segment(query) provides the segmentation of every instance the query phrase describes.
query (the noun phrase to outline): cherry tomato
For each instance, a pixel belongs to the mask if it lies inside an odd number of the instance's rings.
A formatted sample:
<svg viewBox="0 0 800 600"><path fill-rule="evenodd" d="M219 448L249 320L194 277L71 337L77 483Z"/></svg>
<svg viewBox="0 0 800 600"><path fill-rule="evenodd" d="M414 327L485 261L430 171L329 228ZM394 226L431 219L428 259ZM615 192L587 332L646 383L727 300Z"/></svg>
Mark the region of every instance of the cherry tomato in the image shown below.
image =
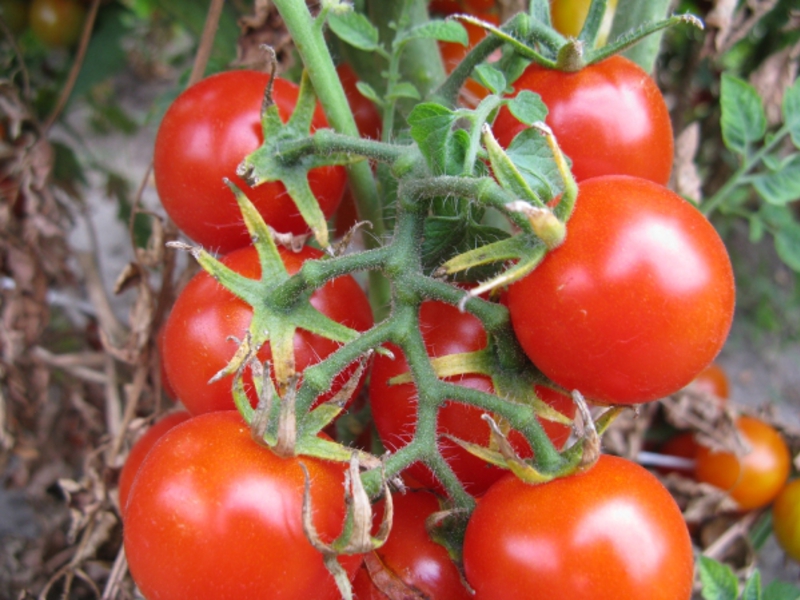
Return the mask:
<svg viewBox="0 0 800 600"><path fill-rule="evenodd" d="M393 494L394 514L392 530L386 543L374 552L384 570L378 577L378 586L370 576L366 562L359 571L354 582L354 595L359 600L384 600L391 597L380 590L388 581L398 581L425 597L440 600L470 600L472 596L462 582L457 568L444 547L433 541L427 531L425 522L428 517L441 509L437 496L425 491L409 491L402 494ZM383 515L382 501L376 509L376 521Z"/></svg>
<svg viewBox="0 0 800 600"><path fill-rule="evenodd" d="M361 94L357 87L358 77L350 65L344 63L339 65L336 69L361 136L370 139L380 140L382 128L382 118L372 101Z"/></svg>
<svg viewBox="0 0 800 600"><path fill-rule="evenodd" d="M479 502L467 526L463 557L467 580L476 592L475 600L549 598L607 600L689 600L692 594L693 560L690 537L680 511L670 494L654 476L638 465L618 457L601 456L598 462L586 472L538 485L527 485L510 474L493 485Z"/></svg>
<svg viewBox="0 0 800 600"><path fill-rule="evenodd" d="M163 347L166 374L177 395L192 414L233 408L232 375L211 384L206 383L234 356L237 345L230 337L243 339L252 318L252 308L221 286L204 271L194 277L180 294L165 324ZM311 299L312 305L325 315L356 330L363 331L372 326L373 321L368 299L358 284L351 276L342 276L326 284L314 293ZM340 344L303 330L297 330L294 343L296 368L298 372L322 359L338 349ZM260 266L256 250L251 246L224 256L223 263L248 278L259 278ZM299 253L281 249L281 255L288 272L295 273L305 260L322 256L319 251L306 247ZM329 393L321 397L320 402L333 396L353 373L347 369L337 380ZM258 354L263 362L271 358L270 348L266 345Z"/></svg>
<svg viewBox="0 0 800 600"><path fill-rule="evenodd" d="M144 596L151 599L241 600L271 598L335 600L341 597L318 552L304 536L301 518L304 484L303 464L308 471L314 526L324 541L330 542L341 532L344 515L344 466L309 457L281 458L252 440L249 430L236 410L204 414L173 428L163 436L146 457L131 489L124 526L124 546L131 574ZM342 556L339 562L354 576L362 556Z"/></svg>
<svg viewBox="0 0 800 600"><path fill-rule="evenodd" d="M554 29L566 36L577 38L581 31L588 13L591 0L550 0L551 20ZM606 9L596 43L597 47L605 44L611 29L616 8L617 0L609 0Z"/></svg>
<svg viewBox="0 0 800 600"><path fill-rule="evenodd" d="M791 459L788 448L780 433L766 423L756 418L744 416L737 420L736 427L752 451L741 457L729 452L716 452L702 445L698 447L696 470L696 478L700 481L708 483L728 492L731 498L736 501L743 511L759 508L768 504L776 497L788 479Z"/></svg>
<svg viewBox="0 0 800 600"><path fill-rule="evenodd" d="M547 69L532 63L514 84L516 91L529 90L539 94L550 111L545 121L553 130L564 153L573 161L572 171L578 181L601 175L622 174L640 177L665 185L669 179L673 158L673 135L668 109L656 84L638 65L621 56L614 56L573 73ZM500 144L507 147L524 126L503 106L494 122L493 131Z"/></svg>
<svg viewBox="0 0 800 600"><path fill-rule="evenodd" d="M800 479L796 479L785 485L773 503L772 512L772 520L774 532L777 540L786 553L796 561L800 563Z"/></svg>
<svg viewBox="0 0 800 600"><path fill-rule="evenodd" d="M269 75L247 70L224 72L204 79L182 93L167 110L157 134L154 155L155 182L162 204L169 215L188 236L203 246L226 253L251 243L234 196L222 180L226 177L247 193L267 223L279 232L304 233L309 230L282 183L273 181L251 189L236 174L236 168L245 156L258 148L263 140L260 111ZM313 168L309 173L309 184L324 214L329 217L339 204L346 184L346 172L342 166ZM273 97L282 119L287 120L297 101L298 88L287 80L275 79ZM318 107L312 125L313 129L328 127L322 109Z"/></svg>
<svg viewBox="0 0 800 600"><path fill-rule="evenodd" d="M79 3L72 0L33 0L28 9L28 20L32 30L38 38L47 45L53 47L71 47L80 39L86 14L85 8Z"/></svg>
<svg viewBox="0 0 800 600"><path fill-rule="evenodd" d="M158 351L160 378L161 387L163 391L169 398L174 400L178 399L178 395L170 383L166 370L164 358L165 353L164 348L164 337L165 327L163 323L157 333L156 339L156 343Z"/></svg>
<svg viewBox="0 0 800 600"><path fill-rule="evenodd" d="M431 0L429 7L430 12L437 13L447 16L452 14L461 13L468 13L479 16L483 18L485 14L491 11L495 8L495 0Z"/></svg>
<svg viewBox="0 0 800 600"><path fill-rule="evenodd" d="M659 450L661 454L693 460L697 458L698 445L693 432L682 432L675 435L662 444ZM664 474L672 472L678 473L686 476L691 474L691 468L687 469L683 469L667 467L658 467L658 471Z"/></svg>
<svg viewBox="0 0 800 600"><path fill-rule="evenodd" d="M137 441L131 449L120 473L118 486L119 496L119 506L124 516L126 508L130 489L143 461L156 442L168 431L177 425L189 419L191 415L184 410L166 415L147 429L145 433Z"/></svg>
<svg viewBox="0 0 800 600"><path fill-rule="evenodd" d="M513 328L527 356L549 377L565 389L581 391L587 399L603 404L631 404L652 401L681 389L714 359L725 341L732 321L735 295L732 267L725 246L711 224L692 205L666 188L642 179L623 176L607 176L580 183L578 198L564 244L549 253L531 274L510 286L508 298Z"/></svg>
<svg viewBox="0 0 800 600"><path fill-rule="evenodd" d="M730 387L728 378L724 370L717 363L711 363L697 375L691 384L695 389L709 394L721 400L725 400L729 398L730 394Z"/></svg>
<svg viewBox="0 0 800 600"><path fill-rule="evenodd" d="M369 391L373 418L380 437L387 449L394 451L410 441L416 429L417 391L412 383L390 385L389 380L408 371L407 363L400 349L392 346L395 358L379 355L374 358ZM481 417L485 410L455 402L449 402L439 409L437 422L438 442L448 463L471 494L479 495L504 474L504 470L486 463L442 435L446 433L462 440L487 446L489 442L489 428ZM440 302L430 301L422 304L420 311L420 325L429 356L436 357L481 350L486 344L486 334L479 320L470 314L460 312L457 308ZM563 413L573 417L575 408L571 398L547 389L536 389L541 398ZM446 379L463 386L491 393L494 389L490 378L476 373ZM407 473L428 487L444 491L427 467L418 463L410 466ZM556 445L560 448L569 437L570 429L564 425L542 421L545 430ZM509 439L520 454L529 457L532 451L523 436L516 431L511 431Z"/></svg>

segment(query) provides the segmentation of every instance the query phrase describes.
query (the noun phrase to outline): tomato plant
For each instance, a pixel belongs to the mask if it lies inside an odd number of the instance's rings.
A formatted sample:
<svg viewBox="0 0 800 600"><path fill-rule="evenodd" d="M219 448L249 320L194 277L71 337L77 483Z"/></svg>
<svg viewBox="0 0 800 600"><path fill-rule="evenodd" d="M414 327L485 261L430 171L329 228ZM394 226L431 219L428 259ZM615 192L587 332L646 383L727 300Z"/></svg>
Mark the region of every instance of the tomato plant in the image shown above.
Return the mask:
<svg viewBox="0 0 800 600"><path fill-rule="evenodd" d="M441 509L440 502L434 494L426 491L410 491L393 495L394 515L394 525L386 543L374 552L382 568L381 572L371 577L367 566L372 561L365 561L354 581L354 595L360 600L383 600L389 596L380 591L398 580L405 586L426 597L441 600L467 600L472 597L462 582L458 569L445 548L432 540L426 526L426 519ZM383 515L383 500L376 508L376 515Z"/></svg>
<svg viewBox="0 0 800 600"><path fill-rule="evenodd" d="M341 597L333 579L324 566L321 554L313 548L303 533L301 514L305 476L300 462L308 469L314 526L328 543L340 533L345 513L343 490L344 467L309 457L284 459L252 440L250 430L236 411L224 411L197 416L165 434L144 460L131 490L125 520L124 543L131 574L145 597L155 599L246 599L250 598L333 599ZM354 576L362 556L341 556L341 564Z"/></svg>
<svg viewBox="0 0 800 600"><path fill-rule="evenodd" d="M77 43L80 37L86 15L86 9L79 3L74 0L33 0L30 4L28 10L28 21L32 30L46 45L54 47L70 47Z"/></svg>
<svg viewBox="0 0 800 600"><path fill-rule="evenodd" d="M154 171L157 190L165 210L183 232L202 246L226 253L251 243L234 196L222 179L228 178L245 191L269 225L279 232L305 233L308 228L282 183L273 181L251 189L236 174L237 166L247 154L257 149L263 140L260 112L269 78L268 74L244 70L225 72L206 78L183 92L171 105L164 116L156 137L154 156ZM346 183L346 171L340 166L323 166L309 171L309 185L325 216L330 217L340 202ZM271 95L283 120L287 120L298 98L298 88L291 82L276 77ZM312 124L314 128L327 127L327 122L319 106Z"/></svg>
<svg viewBox="0 0 800 600"><path fill-rule="evenodd" d="M234 408L231 375L209 384L209 380L231 360L238 344L229 338L243 339L253 315L252 307L222 287L207 273L201 272L190 281L178 297L164 327L163 358L166 374L172 388L192 414ZM352 276L344 276L328 283L313 294L311 304L328 317L360 331L368 329L373 323L371 310L366 296ZM297 330L294 343L296 369L301 370L329 355L339 347L337 343L304 330ZM255 279L261 274L257 253L253 247L247 247L226 255L223 263L243 276ZM305 260L322 256L319 252L307 246L299 254L281 248L280 253L288 272L295 274ZM336 386L319 401L324 401L339 390L353 370L341 374ZM266 345L258 354L262 361L269 360L272 354Z"/></svg>
<svg viewBox="0 0 800 600"><path fill-rule="evenodd" d="M732 268L726 250L714 227L691 205L668 189L641 178L609 176L583 181L565 243L548 254L531 274L510 286L508 300L514 329L525 352L544 373L564 388L580 390L587 398L600 403L638 403L654 400L674 392L689 383L720 351L732 322L735 296Z"/></svg>
<svg viewBox="0 0 800 600"><path fill-rule="evenodd" d="M349 104L361 136L377 140L381 138L382 122L381 116L375 105L367 98L360 93L357 87L358 78L351 66L344 62L337 67L337 74L346 94Z"/></svg>
<svg viewBox="0 0 800 600"><path fill-rule="evenodd" d="M463 59L472 48L488 35L484 29L474 24L466 22L462 23L468 34L468 45L464 46L455 42L440 42L439 45L446 72L451 72ZM467 105L477 106L478 102L489 94L489 90L474 79L468 79L462 91L462 97ZM493 15L481 15L481 18L499 26L499 20Z"/></svg>
<svg viewBox="0 0 800 600"><path fill-rule="evenodd" d="M165 416L149 427L145 433L139 438L131 449L120 473L118 486L119 494L119 506L124 515L130 489L142 463L149 452L158 440L167 432L177 425L189 419L191 415L185 411L178 411Z"/></svg>
<svg viewBox="0 0 800 600"><path fill-rule="evenodd" d="M795 479L784 486L774 501L772 509L772 517L773 529L777 540L786 553L796 561L800 563L800 479Z"/></svg>
<svg viewBox="0 0 800 600"><path fill-rule="evenodd" d="M763 421L752 417L743 416L736 421L736 428L749 448L749 452L739 457L731 452L715 451L701 444L697 450L696 478L728 492L731 498L737 502L741 510L749 510L765 506L773 500L784 486L789 475L790 467L790 454L786 444L779 432Z"/></svg>
<svg viewBox="0 0 800 600"><path fill-rule="evenodd" d="M551 598L575 598L643 600L689 600L692 594L693 564L691 541L680 511L670 494L654 476L638 465L620 458L604 455L588 471L539 485L528 485L509 475L496 483L479 502L469 521L464 542L464 566L467 580L476 592L476 600L500 598L512 600L538 597L544 592Z"/></svg>
<svg viewBox="0 0 800 600"><path fill-rule="evenodd" d="M395 451L413 438L416 427L417 401L413 382L392 384L390 379L408 373L408 364L397 347L391 347L395 357L376 356L373 362L369 390L372 415L381 440L388 450ZM504 470L486 463L444 436L449 435L468 442L487 445L489 441L489 428L481 417L485 411L465 404L451 401L444 404L438 411L437 422L438 443L442 449L448 463L462 482L471 493L479 495L504 474ZM431 301L420 306L420 328L430 357L439 357L481 350L486 346L486 334L479 320L473 316L459 311L456 307ZM545 388L536 388L541 397L559 411L571 417L576 410L570 397ZM485 375L469 373L448 378L462 386L489 392L493 391L492 380ZM570 431L568 426L543 420L543 426L555 444L560 447L567 441ZM410 475L427 486L442 490L426 466L417 463L407 469ZM530 447L520 433L511 431L509 440L523 456L531 456Z"/></svg>
<svg viewBox="0 0 800 600"><path fill-rule="evenodd" d="M553 130L563 151L572 161L572 171L578 181L598 176L619 174L645 178L664 185L668 182L673 163L673 134L668 109L656 84L638 65L620 56L614 56L573 73L544 68L534 63L529 66L514 84L516 92L528 90L539 94L548 108L546 122ZM493 125L494 133L501 145L507 147L525 127L504 107L499 113Z"/></svg>

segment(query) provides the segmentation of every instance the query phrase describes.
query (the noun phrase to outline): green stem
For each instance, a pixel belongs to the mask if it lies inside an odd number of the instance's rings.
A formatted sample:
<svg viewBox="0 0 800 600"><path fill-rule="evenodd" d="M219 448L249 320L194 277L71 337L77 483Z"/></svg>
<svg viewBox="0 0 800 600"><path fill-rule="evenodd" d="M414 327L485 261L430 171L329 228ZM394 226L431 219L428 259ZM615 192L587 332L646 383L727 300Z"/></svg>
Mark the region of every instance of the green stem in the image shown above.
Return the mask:
<svg viewBox="0 0 800 600"><path fill-rule="evenodd" d="M322 129L317 131L311 136L304 139L287 141L280 146L280 157L285 163L290 164L306 156L314 154L325 156L331 154L342 153L354 156L359 156L382 162L393 163L409 154L409 147L341 134L329 129Z"/></svg>
<svg viewBox="0 0 800 600"><path fill-rule="evenodd" d="M671 0L619 0L615 15L613 24L609 39L612 45L617 37L646 23L665 19L671 4ZM629 48L624 52L625 56L639 65L648 73L652 73L657 58L663 33L659 32L650 36L636 45Z"/></svg>

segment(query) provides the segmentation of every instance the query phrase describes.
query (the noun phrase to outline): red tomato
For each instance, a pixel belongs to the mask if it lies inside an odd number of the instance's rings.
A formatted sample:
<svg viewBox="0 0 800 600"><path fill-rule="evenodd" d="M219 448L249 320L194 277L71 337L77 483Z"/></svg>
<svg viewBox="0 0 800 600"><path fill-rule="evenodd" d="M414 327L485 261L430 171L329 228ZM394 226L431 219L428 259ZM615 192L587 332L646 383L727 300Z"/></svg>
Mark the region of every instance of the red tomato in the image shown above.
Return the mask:
<svg viewBox="0 0 800 600"><path fill-rule="evenodd" d="M717 355L725 340L732 322L735 294L732 268L724 245L712 225L690 204L670 190L646 180L623 176L609 176L585 181L581 185L565 243L548 254L534 271L510 287L508 297L513 327L526 354L551 379L568 390L577 389L594 402L612 404L635 404L659 399L684 387Z"/></svg>
<svg viewBox="0 0 800 600"><path fill-rule="evenodd" d="M340 534L344 517L344 466L308 457L282 459L254 441L237 411L202 414L172 429L155 445L144 461L130 493L124 527L124 546L132 576L145 597L154 600L204 600L283 598L300 600L340 598L333 579L324 566L322 557L304 536L301 520L304 480L301 462L309 471L314 526L327 543ZM353 576L363 557L350 556L339 559L348 572Z"/></svg>
<svg viewBox="0 0 800 600"><path fill-rule="evenodd" d="M772 512L772 520L774 532L777 540L786 553L796 561L800 563L800 478L788 483L781 491L773 503Z"/></svg>
<svg viewBox="0 0 800 600"><path fill-rule="evenodd" d="M693 460L697 459L698 445L693 432L682 432L675 435L662 444L660 448L660 452L665 455ZM679 469L667 467L658 467L658 471L664 474L675 472L686 476L691 474L691 469Z"/></svg>
<svg viewBox="0 0 800 600"><path fill-rule="evenodd" d="M188 410L194 414L233 408L232 375L211 384L206 383L234 356L237 345L229 336L242 340L252 320L252 308L221 286L204 271L194 277L180 294L165 324L163 345L165 370L171 385ZM363 291L351 276L342 276L328 283L314 293L311 299L312 305L325 315L356 330L363 331L372 326L373 321L369 303ZM297 330L294 343L296 368L298 372L319 361L338 349L339 344L303 330ZM225 256L223 262L238 273L253 279L260 277L260 264L254 247L247 247ZM295 273L306 259L318 258L322 253L306 246L299 254L281 249L281 255L288 272ZM347 371L339 377L329 393L321 397L320 401L330 398L347 380L352 371ZM263 362L271 358L270 348L266 345L258 354Z"/></svg>
<svg viewBox="0 0 800 600"><path fill-rule="evenodd" d="M382 117L373 103L359 92L357 87L358 77L351 67L344 62L337 67L337 71L341 83L343 87L361 137L369 138L377 140L381 140L382 122Z"/></svg>
<svg viewBox="0 0 800 600"><path fill-rule="evenodd" d="M431 540L424 522L432 514L442 509L437 498L431 492L419 491L410 491L405 493L393 495L394 515L392 530L386 543L374 552L387 572L387 578L398 579L406 586L420 593L422 597L440 600L468 600L473 598L462 582L457 568L444 547ZM359 571L354 582L354 595L359 600L384 600L389 597L380 590L370 577L365 564ZM383 501L376 509L376 521L383 513Z"/></svg>
<svg viewBox="0 0 800 600"><path fill-rule="evenodd" d="M708 483L728 492L731 498L736 501L743 511L759 508L768 504L776 497L788 479L791 459L788 448L780 433L766 423L756 418L744 416L737 420L736 426L751 449L749 453L740 458L729 452L716 452L702 445L698 447L696 470L696 478L700 481Z"/></svg>
<svg viewBox="0 0 800 600"><path fill-rule="evenodd" d="M638 465L618 457L601 456L600 460L587 472L539 485L527 485L510 474L497 482L479 502L467 526L463 557L467 581L476 590L475 600L511 600L537 598L612 600L689 600L692 594L693 562L691 541L680 511L670 494L653 475Z"/></svg>
<svg viewBox="0 0 800 600"><path fill-rule="evenodd" d="M160 378L162 390L170 399L177 400L178 396L170 382L166 370L164 358L165 353L164 348L164 339L165 325L162 324L157 333L156 342L158 351Z"/></svg>
<svg viewBox="0 0 800 600"><path fill-rule="evenodd" d="M387 449L394 451L410 441L416 429L417 394L413 384L388 385L390 379L408 371L407 362L398 348L392 347L395 358L377 355L373 363L369 392L373 418L380 437ZM470 314L460 312L456 307L433 301L422 303L420 311L421 329L429 355L435 357L480 350L486 346L486 334L479 320ZM448 463L471 494L479 495L504 474L504 470L486 463L444 437L440 437L439 444ZM489 442L489 428L481 417L485 410L455 402L448 402L438 411L437 430L440 436L447 433L457 438L486 446ZM563 413L573 417L575 409L572 399L547 389L536 388L542 398ZM494 391L490 378L476 373L447 379L460 385L490 393ZM428 487L444 491L427 467L418 463L411 466L407 471L411 476ZM556 445L561 447L569 437L570 429L564 425L542 421L545 430ZM513 430L510 435L511 443L522 456L531 457L531 449L522 435Z"/></svg>
<svg viewBox="0 0 800 600"><path fill-rule="evenodd" d="M81 35L86 14L85 8L79 3L72 0L33 0L28 9L28 20L31 28L37 37L47 45L53 47L70 47L77 43Z"/></svg>
<svg viewBox="0 0 800 600"><path fill-rule="evenodd" d="M246 155L257 149L263 141L260 111L269 75L254 71L231 71L208 77L183 92L168 109L157 133L154 154L154 170L157 189L166 212L188 236L201 245L223 253L248 245L250 240L234 196L222 180L227 177L246 192L268 224L279 232L304 233L309 230L282 183L272 182L251 189L236 174L236 168ZM333 213L340 202L346 183L346 173L343 167L319 167L309 172L310 187L327 218ZM272 96L283 119L287 120L297 102L298 88L287 80L276 79ZM312 125L314 129L328 127L322 109L318 107Z"/></svg>
<svg viewBox="0 0 800 600"><path fill-rule="evenodd" d="M692 382L692 386L697 390L708 393L721 400L725 400L729 398L730 394L730 388L729 381L725 372L718 364L712 363L702 370Z"/></svg>
<svg viewBox="0 0 800 600"><path fill-rule="evenodd" d="M431 12L447 15L466 12L477 15L482 18L486 15L479 13L486 13L495 9L495 0L431 0L429 7Z"/></svg>
<svg viewBox="0 0 800 600"><path fill-rule="evenodd" d="M573 161L572 172L578 181L601 175L622 174L640 177L665 185L669 179L673 158L673 135L668 109L656 84L638 65L620 56L614 56L573 73L547 69L532 63L514 84L516 91L528 90L539 93L549 110L546 121L555 134L562 150ZM516 135L525 128L504 106L499 113L492 128L500 144L507 147Z"/></svg>
<svg viewBox="0 0 800 600"><path fill-rule="evenodd" d="M191 415L185 411L179 411L165 416L151 426L137 441L132 448L120 473L118 488L119 492L119 506L124 516L126 508L130 489L143 461L156 442L168 431L177 425L189 419Z"/></svg>

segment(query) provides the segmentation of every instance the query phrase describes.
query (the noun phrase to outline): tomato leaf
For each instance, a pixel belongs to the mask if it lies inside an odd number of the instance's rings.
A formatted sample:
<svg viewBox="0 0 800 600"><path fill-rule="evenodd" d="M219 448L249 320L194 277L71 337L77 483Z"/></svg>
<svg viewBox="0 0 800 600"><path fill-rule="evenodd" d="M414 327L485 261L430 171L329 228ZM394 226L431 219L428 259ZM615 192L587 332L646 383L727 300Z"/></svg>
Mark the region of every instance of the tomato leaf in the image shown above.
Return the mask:
<svg viewBox="0 0 800 600"><path fill-rule="evenodd" d="M400 82L391 87L386 96L388 100L400 98L410 98L416 100L421 99L420 93L414 85L408 82Z"/></svg>
<svg viewBox="0 0 800 600"><path fill-rule="evenodd" d="M508 238L508 233L493 227L478 225L466 219L455 217L437 217L429 217L425 223L425 235L422 248L422 254L425 267L429 270L439 267L442 263L456 255L498 240ZM491 276L499 269L496 265L474 267L470 272L471 279L480 279Z"/></svg>
<svg viewBox="0 0 800 600"><path fill-rule="evenodd" d="M423 103L417 105L409 115L408 121L412 138L416 141L432 172L437 175L448 174L460 174L469 140L468 134L463 130L455 129L458 116L452 111L443 106L433 103Z"/></svg>
<svg viewBox="0 0 800 600"><path fill-rule="evenodd" d="M796 272L800 272L800 224L794 222L785 224L781 228L775 235L775 248L778 255L784 263Z"/></svg>
<svg viewBox="0 0 800 600"><path fill-rule="evenodd" d="M464 46L468 45L469 41L466 29L456 21L432 20L406 31L403 35L403 41L414 39L433 39L441 41L458 43Z"/></svg>
<svg viewBox="0 0 800 600"><path fill-rule="evenodd" d="M740 155L747 155L750 144L761 140L765 136L767 122L763 103L754 87L745 81L725 72L722 76L721 91L721 122L723 141L728 149Z"/></svg>
<svg viewBox="0 0 800 600"><path fill-rule="evenodd" d="M368 84L362 81L357 81L356 86L360 94L374 103L379 106L383 106L384 104L383 100L379 96L375 89Z"/></svg>
<svg viewBox="0 0 800 600"><path fill-rule="evenodd" d="M479 64L473 72L473 77L493 93L500 94L505 91L507 84L504 74L493 66L486 64Z"/></svg>
<svg viewBox="0 0 800 600"><path fill-rule="evenodd" d="M507 104L510 111L518 120L527 125L531 125L536 122L544 121L548 113L547 107L544 103L539 95L529 90L523 90Z"/></svg>
<svg viewBox="0 0 800 600"><path fill-rule="evenodd" d="M796 153L781 162L775 170L755 176L752 181L757 192L767 203L778 205L785 205L800 198L800 153Z"/></svg>
<svg viewBox="0 0 800 600"><path fill-rule="evenodd" d="M761 576L759 571L755 570L751 577L747 581L741 596L741 600L762 600L761 582Z"/></svg>
<svg viewBox="0 0 800 600"><path fill-rule="evenodd" d="M516 136L506 152L533 191L546 203L563 192L563 182L545 138L538 131L531 129L526 129Z"/></svg>
<svg viewBox="0 0 800 600"><path fill-rule="evenodd" d="M731 568L705 556L701 556L699 560L700 578L703 585L702 596L704 600L737 600L738 596L738 583L736 577Z"/></svg>
<svg viewBox="0 0 800 600"><path fill-rule="evenodd" d="M800 149L800 79L797 79L791 87L787 89L784 95L782 106L782 112L785 126L788 127L790 135L795 146Z"/></svg>
<svg viewBox="0 0 800 600"><path fill-rule="evenodd" d="M800 588L788 583L779 581L773 581L764 589L763 600L800 600Z"/></svg>
<svg viewBox="0 0 800 600"><path fill-rule="evenodd" d="M354 47L366 51L375 51L381 48L379 44L379 32L363 14L353 11L338 15L333 14L328 17L328 24L330 28L341 40Z"/></svg>

